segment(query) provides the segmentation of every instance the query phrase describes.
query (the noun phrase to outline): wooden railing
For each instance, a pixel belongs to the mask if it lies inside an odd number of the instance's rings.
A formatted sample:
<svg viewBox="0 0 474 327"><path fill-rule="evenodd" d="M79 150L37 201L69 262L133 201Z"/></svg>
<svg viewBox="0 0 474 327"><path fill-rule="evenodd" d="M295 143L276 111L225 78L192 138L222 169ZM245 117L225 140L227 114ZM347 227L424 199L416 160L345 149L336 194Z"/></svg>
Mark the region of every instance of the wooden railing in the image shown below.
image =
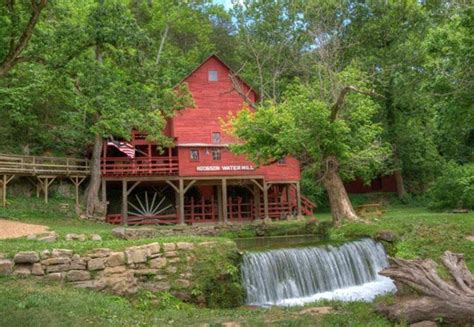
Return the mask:
<svg viewBox="0 0 474 327"><path fill-rule="evenodd" d="M0 174L25 175L29 175L34 176L38 175L49 176L85 176L90 175L89 161L84 159L61 157L33 156L28 156L4 154L0 154Z"/></svg>
<svg viewBox="0 0 474 327"><path fill-rule="evenodd" d="M127 176L160 175L174 175L178 173L178 157L137 157L133 159L121 157L107 157L101 159L101 167L102 175L107 176L122 176L127 175Z"/></svg>

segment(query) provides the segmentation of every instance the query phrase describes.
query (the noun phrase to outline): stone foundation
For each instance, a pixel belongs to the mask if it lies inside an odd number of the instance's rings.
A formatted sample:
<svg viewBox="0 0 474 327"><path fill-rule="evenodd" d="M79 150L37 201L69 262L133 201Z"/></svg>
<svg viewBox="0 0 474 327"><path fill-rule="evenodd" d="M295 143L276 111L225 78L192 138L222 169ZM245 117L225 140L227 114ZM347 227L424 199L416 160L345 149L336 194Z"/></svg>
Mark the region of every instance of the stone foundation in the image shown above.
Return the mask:
<svg viewBox="0 0 474 327"><path fill-rule="evenodd" d="M212 241L197 243L184 242L168 243L153 243L137 246L128 247L123 251L116 251L106 248L95 249L83 255L78 254L68 249L56 249L39 252L31 251L25 251L16 253L13 258L7 259L0 255L0 275L32 276L63 282L76 287L108 291L118 295L129 295L137 293L140 289L152 291L167 291L183 300L191 300L194 278L193 267L198 251L205 250L211 250L220 244ZM198 299L192 299L195 303L201 301ZM235 249L235 243L230 249Z"/></svg>

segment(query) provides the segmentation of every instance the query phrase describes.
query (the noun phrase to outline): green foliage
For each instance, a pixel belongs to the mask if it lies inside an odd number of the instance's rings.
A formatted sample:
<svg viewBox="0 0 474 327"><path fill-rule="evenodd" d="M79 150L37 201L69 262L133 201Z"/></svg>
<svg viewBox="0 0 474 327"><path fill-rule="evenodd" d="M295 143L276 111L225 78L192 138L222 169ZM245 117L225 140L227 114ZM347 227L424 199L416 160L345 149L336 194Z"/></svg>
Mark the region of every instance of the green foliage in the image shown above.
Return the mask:
<svg viewBox="0 0 474 327"><path fill-rule="evenodd" d="M196 252L196 260L193 266L193 273L196 278L194 287L191 293L196 297L200 297L204 298L207 306L211 308L227 308L238 307L244 303L244 291L241 284L240 267L241 257L233 241L220 244L220 246L202 247Z"/></svg>
<svg viewBox="0 0 474 327"><path fill-rule="evenodd" d="M474 209L474 163L459 165L451 162L444 167L443 172L437 179L429 191L430 207L434 209L444 209L465 208Z"/></svg>

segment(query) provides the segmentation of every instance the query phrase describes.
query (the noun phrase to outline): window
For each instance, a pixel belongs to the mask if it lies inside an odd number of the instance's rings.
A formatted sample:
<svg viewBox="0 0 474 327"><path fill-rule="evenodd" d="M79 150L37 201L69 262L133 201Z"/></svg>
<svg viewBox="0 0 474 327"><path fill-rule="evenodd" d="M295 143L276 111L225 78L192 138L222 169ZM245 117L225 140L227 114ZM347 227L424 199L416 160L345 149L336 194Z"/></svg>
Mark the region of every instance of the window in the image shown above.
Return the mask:
<svg viewBox="0 0 474 327"><path fill-rule="evenodd" d="M221 160L221 153L220 149L213 149L212 152L212 159L215 160Z"/></svg>
<svg viewBox="0 0 474 327"><path fill-rule="evenodd" d="M218 72L214 70L209 70L208 73L208 81L218 81Z"/></svg>
<svg viewBox="0 0 474 327"><path fill-rule="evenodd" d="M279 159L278 162L279 165L286 165L287 161L286 163L286 158L281 158L283 159Z"/></svg>
<svg viewBox="0 0 474 327"><path fill-rule="evenodd" d="M199 150L195 149L191 149L190 152L190 160L194 161L198 161L199 159Z"/></svg>
<svg viewBox="0 0 474 327"><path fill-rule="evenodd" d="M215 144L220 144L221 142L221 133L219 132L213 132L212 135L212 143Z"/></svg>

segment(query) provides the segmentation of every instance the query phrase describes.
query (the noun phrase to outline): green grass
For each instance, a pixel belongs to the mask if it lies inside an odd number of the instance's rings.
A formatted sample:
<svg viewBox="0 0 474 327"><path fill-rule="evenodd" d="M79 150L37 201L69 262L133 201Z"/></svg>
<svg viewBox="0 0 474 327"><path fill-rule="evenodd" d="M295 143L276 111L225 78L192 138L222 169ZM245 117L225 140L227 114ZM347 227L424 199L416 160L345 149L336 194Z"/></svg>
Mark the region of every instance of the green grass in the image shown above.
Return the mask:
<svg viewBox="0 0 474 327"><path fill-rule="evenodd" d="M260 309L254 308L222 309L206 309L179 302L166 293L155 294L146 293L130 298L124 298L104 293L64 287L57 283L49 283L31 279L15 279L10 277L0 279L0 326L46 326L51 327L62 326L198 326L207 323L211 326L220 326L227 322L238 322L243 326L391 326L392 324L372 311L370 304L361 302L349 303L325 302L312 305L329 305L335 308L335 313L319 316L299 313L305 308L280 308Z"/></svg>

